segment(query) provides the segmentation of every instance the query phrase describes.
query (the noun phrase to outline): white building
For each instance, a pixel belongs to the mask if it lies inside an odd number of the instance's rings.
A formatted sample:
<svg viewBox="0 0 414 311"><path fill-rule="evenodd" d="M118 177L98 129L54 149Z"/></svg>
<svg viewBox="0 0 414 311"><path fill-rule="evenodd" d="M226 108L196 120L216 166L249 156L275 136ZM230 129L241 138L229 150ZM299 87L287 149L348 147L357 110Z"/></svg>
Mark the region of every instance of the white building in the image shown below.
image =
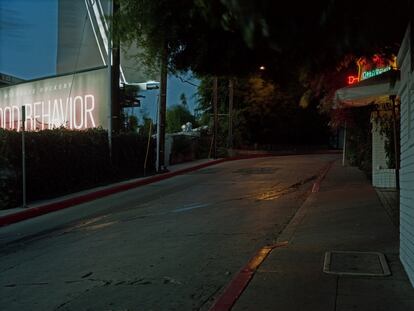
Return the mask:
<svg viewBox="0 0 414 311"><path fill-rule="evenodd" d="M411 281L414 287L414 81L413 76L414 40L413 25L410 25L406 32L397 58L401 74L401 83L398 94L401 102L401 159L400 182L400 258Z"/></svg>
<svg viewBox="0 0 414 311"><path fill-rule="evenodd" d="M387 73L382 74L376 78L361 82L355 86L344 88L337 91L336 96L337 100L349 106L361 106L389 99L389 95L397 95L397 100L400 104L400 176L399 180L400 186L400 259L414 287L414 80L413 76L414 66L414 36L413 25L409 25L406 32L397 57L397 61L400 72L399 81L386 78ZM377 187L396 187L395 169L386 168L386 159L384 145L384 139L379 130L376 121L372 120L373 124L372 138L373 168L373 185Z"/></svg>
<svg viewBox="0 0 414 311"><path fill-rule="evenodd" d="M398 80L398 72L395 70L389 70L379 75L365 80L364 80L355 85L349 86L341 89L336 92L336 99L342 106L349 107L360 107L370 105L376 105L376 110L371 114L372 134L372 180L373 186L380 188L396 188L396 170L389 167L389 162L387 158L385 145L386 139L385 135L381 131L381 127L378 119L386 117L392 118L392 112L393 106L390 97L397 95L400 84Z"/></svg>

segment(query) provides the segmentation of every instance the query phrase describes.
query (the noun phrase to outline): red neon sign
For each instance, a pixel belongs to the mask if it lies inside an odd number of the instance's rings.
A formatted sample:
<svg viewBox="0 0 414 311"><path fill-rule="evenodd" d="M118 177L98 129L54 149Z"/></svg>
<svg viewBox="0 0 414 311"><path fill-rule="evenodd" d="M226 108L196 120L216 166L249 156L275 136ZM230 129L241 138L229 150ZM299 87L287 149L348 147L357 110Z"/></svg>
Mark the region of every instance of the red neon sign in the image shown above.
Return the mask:
<svg viewBox="0 0 414 311"><path fill-rule="evenodd" d="M350 74L347 78L348 85L351 85L356 83L359 82L359 77L357 76L351 75Z"/></svg>

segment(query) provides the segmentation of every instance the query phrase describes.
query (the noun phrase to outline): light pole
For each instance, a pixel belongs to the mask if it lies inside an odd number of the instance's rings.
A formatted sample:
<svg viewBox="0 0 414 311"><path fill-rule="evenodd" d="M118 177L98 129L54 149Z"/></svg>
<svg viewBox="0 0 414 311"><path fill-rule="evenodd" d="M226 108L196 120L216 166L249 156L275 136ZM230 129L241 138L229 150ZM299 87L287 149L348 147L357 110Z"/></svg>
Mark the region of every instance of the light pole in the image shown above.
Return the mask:
<svg viewBox="0 0 414 311"><path fill-rule="evenodd" d="M27 197L26 190L27 192L26 185L26 162L25 137L25 126L26 114L25 105L23 105L22 108L22 116L21 114L22 120L22 124L21 129L22 135L22 141L21 145L22 149L22 206L23 208L27 207Z"/></svg>
<svg viewBox="0 0 414 311"><path fill-rule="evenodd" d="M228 148L231 149L233 148L233 111L234 91L234 79L230 78L229 81L229 110L228 123L229 121L228 128Z"/></svg>
<svg viewBox="0 0 414 311"><path fill-rule="evenodd" d="M213 158L216 159L217 157L217 146L218 126L218 78L214 76L213 81Z"/></svg>
<svg viewBox="0 0 414 311"><path fill-rule="evenodd" d="M347 122L345 121L344 127L343 144L343 150L342 165L345 166L346 154L346 147L347 131Z"/></svg>
<svg viewBox="0 0 414 311"><path fill-rule="evenodd" d="M107 52L108 80L108 135L109 157L112 162L112 138L113 122L112 108L113 86L113 79L112 74L113 76L112 65L112 42L110 34L111 34L111 29L108 29L108 36L107 45L108 54ZM111 0L108 3L108 11L109 16L112 16L113 10L113 4ZM111 23L111 21L108 22Z"/></svg>
<svg viewBox="0 0 414 311"><path fill-rule="evenodd" d="M157 156L158 160L157 165L157 172L162 172L166 169L165 164L165 139L166 117L167 93L168 69L168 48L165 42L161 63L160 91L159 104L158 114L157 131Z"/></svg>

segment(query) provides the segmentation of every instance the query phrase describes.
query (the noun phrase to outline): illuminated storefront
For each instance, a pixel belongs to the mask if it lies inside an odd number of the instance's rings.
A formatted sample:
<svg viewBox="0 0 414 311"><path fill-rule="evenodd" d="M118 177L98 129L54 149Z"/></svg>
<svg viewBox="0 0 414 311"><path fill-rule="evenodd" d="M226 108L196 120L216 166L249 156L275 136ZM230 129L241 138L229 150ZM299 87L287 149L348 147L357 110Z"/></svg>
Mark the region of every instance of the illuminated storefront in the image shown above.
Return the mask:
<svg viewBox="0 0 414 311"><path fill-rule="evenodd" d="M394 70L395 66L389 65L368 70L365 74L359 75L358 78L362 78L360 82L355 81L355 84L341 89L336 92L336 100L348 106L360 106L375 103L379 103L390 102L390 98L396 98L396 103L400 102L400 147L396 154L400 154L396 162L396 167L399 168L399 178L394 178L394 174L392 179L398 180L399 185L400 205L400 225L399 229L400 235L400 258L403 265L411 282L414 287L414 169L414 66L414 32L411 24L409 25L406 32L397 57L398 62L399 72ZM380 149L373 149L373 173L380 169L375 161L375 155ZM378 135L374 129L372 135ZM353 84L355 79L350 79ZM374 186L376 181L374 176Z"/></svg>
<svg viewBox="0 0 414 311"><path fill-rule="evenodd" d="M356 63L358 69L358 73L354 75L349 75L347 81L348 85L352 85L367 79L369 79L382 74L389 71L397 69L397 57L393 56L386 58L379 55L375 55L371 58L363 57L359 58Z"/></svg>
<svg viewBox="0 0 414 311"><path fill-rule="evenodd" d="M382 132L378 119L388 115L392 117L392 109L394 109L391 103L390 96L396 96L399 88L398 73L396 69L396 58L392 56L391 60L382 58L375 54L372 58L361 58L357 61L358 69L358 75L348 77L348 82L349 86L341 89L336 92L336 100L341 106L348 107L358 107L370 105L375 105L377 110L372 113L371 124L372 122L372 182L375 187L384 188L395 188L398 186L396 180L398 176L395 168L389 166L385 145L387 139Z"/></svg>

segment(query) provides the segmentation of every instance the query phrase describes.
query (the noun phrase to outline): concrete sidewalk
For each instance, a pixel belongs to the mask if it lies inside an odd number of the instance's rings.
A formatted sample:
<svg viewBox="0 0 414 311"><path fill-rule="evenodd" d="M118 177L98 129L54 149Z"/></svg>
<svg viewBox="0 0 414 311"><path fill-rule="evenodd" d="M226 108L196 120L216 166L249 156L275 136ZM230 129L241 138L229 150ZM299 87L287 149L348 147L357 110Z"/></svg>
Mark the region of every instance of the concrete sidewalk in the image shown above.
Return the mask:
<svg viewBox="0 0 414 311"><path fill-rule="evenodd" d="M288 241L288 247L274 249L260 267L252 280L232 309L237 311L244 310L286 310L339 311L360 310L407 311L414 310L414 290L407 277L398 258L399 244L399 234L370 183L357 168L343 167L337 162L330 170L317 193L312 193L285 230L281 234L278 241ZM323 272L326 252L333 251L379 252L384 254L391 272L391 276L370 276L328 274ZM343 272L383 272L378 260L372 258L373 254L338 254L332 255L331 270Z"/></svg>

